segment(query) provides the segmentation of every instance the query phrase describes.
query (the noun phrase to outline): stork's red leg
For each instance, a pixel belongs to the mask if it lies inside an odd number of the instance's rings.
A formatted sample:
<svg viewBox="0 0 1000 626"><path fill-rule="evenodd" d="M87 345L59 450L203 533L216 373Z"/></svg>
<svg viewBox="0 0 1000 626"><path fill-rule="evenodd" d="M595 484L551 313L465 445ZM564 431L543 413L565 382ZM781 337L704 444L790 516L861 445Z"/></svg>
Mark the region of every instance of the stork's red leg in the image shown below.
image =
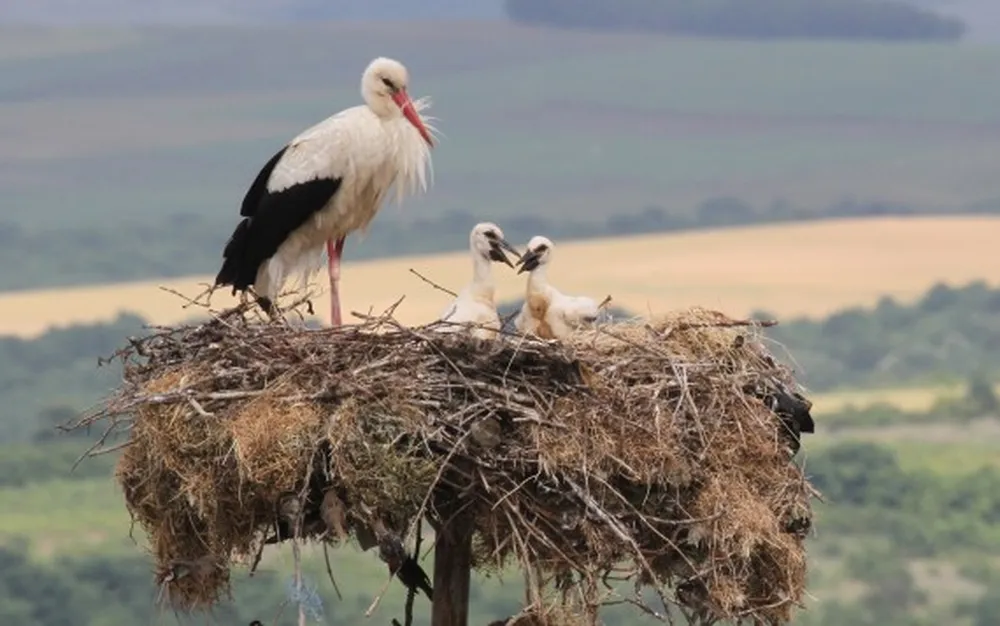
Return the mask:
<svg viewBox="0 0 1000 626"><path fill-rule="evenodd" d="M331 313L331 322L332 326L342 326L342 320L339 295L340 265L345 239L343 237L336 240L327 240L328 264L328 268L330 283Z"/></svg>

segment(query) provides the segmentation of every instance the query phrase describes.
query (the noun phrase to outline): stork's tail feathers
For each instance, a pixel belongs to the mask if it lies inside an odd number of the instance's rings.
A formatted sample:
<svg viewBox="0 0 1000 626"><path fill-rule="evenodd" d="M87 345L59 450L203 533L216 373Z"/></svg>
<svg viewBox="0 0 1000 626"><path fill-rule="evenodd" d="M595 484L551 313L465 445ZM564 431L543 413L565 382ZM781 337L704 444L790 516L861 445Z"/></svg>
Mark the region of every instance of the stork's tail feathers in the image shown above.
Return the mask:
<svg viewBox="0 0 1000 626"><path fill-rule="evenodd" d="M231 285L233 286L232 292L234 296L239 289L234 285L238 280L239 272L234 258L225 258L223 264L216 277L214 283L216 287Z"/></svg>
<svg viewBox="0 0 1000 626"><path fill-rule="evenodd" d="M232 285L234 294L238 291L246 291L256 278L256 268L250 268L246 262L249 240L249 232L250 218L244 218L237 226L226 244L223 253L224 260L222 266L217 275L215 281L216 286Z"/></svg>
<svg viewBox="0 0 1000 626"><path fill-rule="evenodd" d="M249 229L250 218L244 218L237 226L225 247L223 253L224 261L215 279L215 286L232 286L232 294L248 291L255 282L258 268L248 261ZM256 302L270 317L274 318L278 312L271 298L255 293Z"/></svg>

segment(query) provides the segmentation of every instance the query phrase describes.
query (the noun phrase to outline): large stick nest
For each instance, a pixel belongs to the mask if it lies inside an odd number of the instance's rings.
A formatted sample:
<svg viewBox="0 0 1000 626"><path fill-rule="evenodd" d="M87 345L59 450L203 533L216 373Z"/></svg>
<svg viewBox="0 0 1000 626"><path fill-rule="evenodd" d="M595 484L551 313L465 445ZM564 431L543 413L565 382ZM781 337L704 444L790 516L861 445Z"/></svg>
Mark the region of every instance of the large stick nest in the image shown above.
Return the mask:
<svg viewBox="0 0 1000 626"><path fill-rule="evenodd" d="M810 526L812 489L791 457L798 449L798 431L810 408L788 373L761 345L758 328L699 308L647 322L627 322L581 333L561 343L510 335L490 344L424 327L410 330L383 318L337 329L305 330L284 322L252 323L236 308L205 323L162 329L123 348L124 382L100 412L84 421L109 420L111 429L129 426L129 439L116 472L130 512L146 531L172 605L179 609L206 608L228 594L230 566L255 562L265 538L273 534L290 502L302 512L301 533L337 544L352 536L367 548L387 532L404 537L422 516L438 529L457 511L474 526L474 567L494 571L516 563L524 570L536 599L546 590L575 588L591 607L608 598L600 594L624 578L657 591L657 610L648 607L639 592L624 599L663 617L672 605L705 622L725 619L768 624L787 623L803 595L806 575L804 536Z"/></svg>

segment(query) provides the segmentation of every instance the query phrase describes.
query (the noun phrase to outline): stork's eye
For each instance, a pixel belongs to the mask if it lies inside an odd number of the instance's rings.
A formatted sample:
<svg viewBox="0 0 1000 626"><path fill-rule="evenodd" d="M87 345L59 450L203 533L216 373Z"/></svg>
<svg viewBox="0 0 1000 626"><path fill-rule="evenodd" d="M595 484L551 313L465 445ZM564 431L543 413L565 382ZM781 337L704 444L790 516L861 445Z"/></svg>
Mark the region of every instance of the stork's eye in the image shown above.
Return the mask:
<svg viewBox="0 0 1000 626"><path fill-rule="evenodd" d="M386 78L382 78L381 80L384 85L389 89L392 91L396 91L396 87L395 85L390 79Z"/></svg>
<svg viewBox="0 0 1000 626"><path fill-rule="evenodd" d="M484 235L487 239L494 240L498 238L498 236L496 232L492 231L485 231Z"/></svg>
<svg viewBox="0 0 1000 626"><path fill-rule="evenodd" d="M548 248L549 247L545 244L541 244L534 249L534 252L538 254L544 253Z"/></svg>

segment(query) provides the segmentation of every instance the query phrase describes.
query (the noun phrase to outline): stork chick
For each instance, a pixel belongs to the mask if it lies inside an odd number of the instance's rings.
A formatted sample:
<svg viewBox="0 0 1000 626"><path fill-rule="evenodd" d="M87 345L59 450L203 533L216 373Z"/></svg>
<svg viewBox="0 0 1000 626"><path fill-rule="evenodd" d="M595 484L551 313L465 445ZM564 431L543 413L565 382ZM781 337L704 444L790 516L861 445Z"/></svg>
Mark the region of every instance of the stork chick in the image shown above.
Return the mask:
<svg viewBox="0 0 1000 626"><path fill-rule="evenodd" d="M495 223L483 222L476 225L470 233L470 247L473 263L473 280L463 288L442 315L441 320L454 324L475 324L479 326L469 328L471 336L481 339L491 339L495 337L501 326L495 303L495 284L492 274L491 262L503 262L513 269L514 265L506 255L505 250L519 256L515 248L505 240L502 230ZM447 331L459 330L460 327L448 325L441 329Z"/></svg>
<svg viewBox="0 0 1000 626"><path fill-rule="evenodd" d="M395 184L398 202L406 195L426 188L433 136L418 112L428 105L423 101L412 102L408 94L408 71L399 61L380 57L370 63L361 77L361 91L365 104L346 109L302 132L274 154L261 169L245 194L240 211L242 217L223 250L224 261L215 281L216 286L231 285L234 293L252 288L262 308L273 314L273 304L286 279L295 273L307 277L314 270L326 244L330 285L331 321L334 326L342 324L339 294L340 263L346 236L354 231L365 230L381 207L385 194Z"/></svg>
<svg viewBox="0 0 1000 626"><path fill-rule="evenodd" d="M596 321L600 313L600 306L593 299L582 296L566 296L547 282L547 268L552 259L553 243L548 238L539 235L534 237L528 242L526 253L516 262L520 267L517 273L529 272L525 300L519 313L515 320L515 328L520 332L532 334L544 339L558 339L566 336L579 327Z"/></svg>

